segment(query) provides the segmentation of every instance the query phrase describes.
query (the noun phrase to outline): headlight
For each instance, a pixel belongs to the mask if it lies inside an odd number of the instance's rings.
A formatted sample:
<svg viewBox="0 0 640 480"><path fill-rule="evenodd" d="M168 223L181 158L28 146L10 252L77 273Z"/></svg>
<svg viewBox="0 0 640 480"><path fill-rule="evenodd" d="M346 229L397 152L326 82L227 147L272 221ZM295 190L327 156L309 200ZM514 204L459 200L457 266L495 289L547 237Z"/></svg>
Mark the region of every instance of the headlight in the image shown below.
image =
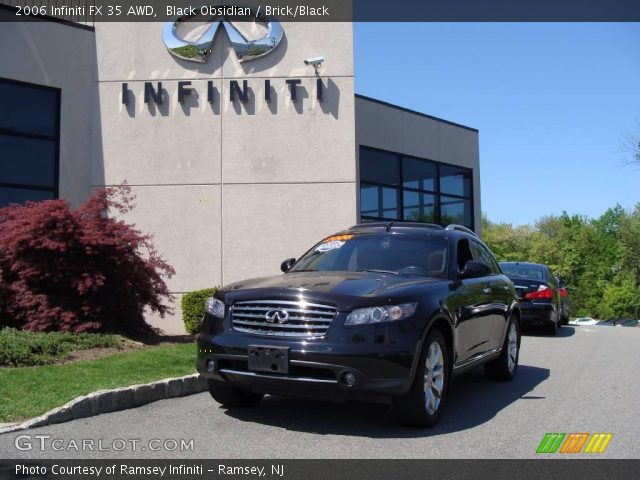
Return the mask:
<svg viewBox="0 0 640 480"><path fill-rule="evenodd" d="M222 319L224 318L225 308L225 304L221 301L212 297L207 299L205 303L205 308L206 312L215 317Z"/></svg>
<svg viewBox="0 0 640 480"><path fill-rule="evenodd" d="M401 320L412 316L415 312L418 303L409 303L400 305L380 306L365 308L354 309L347 317L344 325L354 325L373 324Z"/></svg>

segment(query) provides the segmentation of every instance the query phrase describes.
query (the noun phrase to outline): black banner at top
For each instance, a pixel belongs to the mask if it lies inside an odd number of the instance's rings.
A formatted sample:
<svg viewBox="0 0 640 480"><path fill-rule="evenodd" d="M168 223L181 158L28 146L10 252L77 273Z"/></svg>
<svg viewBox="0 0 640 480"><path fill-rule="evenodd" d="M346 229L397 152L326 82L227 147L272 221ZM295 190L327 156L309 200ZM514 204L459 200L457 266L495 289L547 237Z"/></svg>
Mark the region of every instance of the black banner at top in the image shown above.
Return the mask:
<svg viewBox="0 0 640 480"><path fill-rule="evenodd" d="M276 17L279 21L346 22L570 22L640 22L640 0L634 0L223 0L17 0L0 0L0 21L59 20L92 25L96 22L116 21L121 22L165 22L177 17L208 16L225 16L240 21L249 17L247 8L252 8L251 13Z"/></svg>

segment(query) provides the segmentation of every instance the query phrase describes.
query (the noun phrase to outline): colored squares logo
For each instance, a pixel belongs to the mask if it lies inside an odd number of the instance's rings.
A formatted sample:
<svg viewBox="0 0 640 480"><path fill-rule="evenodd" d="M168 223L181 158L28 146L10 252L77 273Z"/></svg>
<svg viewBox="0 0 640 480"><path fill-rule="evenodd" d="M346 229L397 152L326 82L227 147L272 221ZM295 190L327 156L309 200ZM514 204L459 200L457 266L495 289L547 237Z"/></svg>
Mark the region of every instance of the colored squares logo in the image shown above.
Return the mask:
<svg viewBox="0 0 640 480"><path fill-rule="evenodd" d="M552 454L559 453L563 454L588 453L604 453L613 435L612 433L584 433L546 433L543 438L538 447L535 453L544 454Z"/></svg>

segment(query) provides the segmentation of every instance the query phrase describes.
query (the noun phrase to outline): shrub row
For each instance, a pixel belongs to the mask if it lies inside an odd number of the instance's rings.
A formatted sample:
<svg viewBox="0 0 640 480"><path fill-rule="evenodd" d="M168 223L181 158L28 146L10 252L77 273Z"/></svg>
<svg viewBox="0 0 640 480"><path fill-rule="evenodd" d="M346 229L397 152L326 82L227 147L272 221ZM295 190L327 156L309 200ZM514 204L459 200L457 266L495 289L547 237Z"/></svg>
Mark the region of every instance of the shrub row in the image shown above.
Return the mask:
<svg viewBox="0 0 640 480"><path fill-rule="evenodd" d="M77 333L51 332L47 333L22 331L11 328L0 329L0 366L29 366L50 364L66 359L72 351L103 347L112 347L119 348L120 344L118 336L111 334L89 333Z"/></svg>
<svg viewBox="0 0 640 480"><path fill-rule="evenodd" d="M219 288L208 288L187 293L183 295L181 303L182 311L182 317L186 331L191 334L196 334L199 329L201 320L204 314L205 301L215 293Z"/></svg>

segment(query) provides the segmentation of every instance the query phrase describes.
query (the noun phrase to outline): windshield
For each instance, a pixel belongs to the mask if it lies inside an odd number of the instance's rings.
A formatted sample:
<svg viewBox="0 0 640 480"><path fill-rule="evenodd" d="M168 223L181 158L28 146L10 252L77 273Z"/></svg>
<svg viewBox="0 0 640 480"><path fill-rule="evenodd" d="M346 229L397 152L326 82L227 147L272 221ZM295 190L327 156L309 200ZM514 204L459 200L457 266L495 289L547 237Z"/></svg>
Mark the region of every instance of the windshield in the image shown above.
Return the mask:
<svg viewBox="0 0 640 480"><path fill-rule="evenodd" d="M501 263L500 266L504 274L512 278L536 280L544 280L544 271L542 266L536 265L510 264L508 263Z"/></svg>
<svg viewBox="0 0 640 480"><path fill-rule="evenodd" d="M448 244L445 239L426 236L391 234L375 234L339 235L326 238L305 254L290 271L381 271L394 273L420 275L441 278L446 278L447 270Z"/></svg>

